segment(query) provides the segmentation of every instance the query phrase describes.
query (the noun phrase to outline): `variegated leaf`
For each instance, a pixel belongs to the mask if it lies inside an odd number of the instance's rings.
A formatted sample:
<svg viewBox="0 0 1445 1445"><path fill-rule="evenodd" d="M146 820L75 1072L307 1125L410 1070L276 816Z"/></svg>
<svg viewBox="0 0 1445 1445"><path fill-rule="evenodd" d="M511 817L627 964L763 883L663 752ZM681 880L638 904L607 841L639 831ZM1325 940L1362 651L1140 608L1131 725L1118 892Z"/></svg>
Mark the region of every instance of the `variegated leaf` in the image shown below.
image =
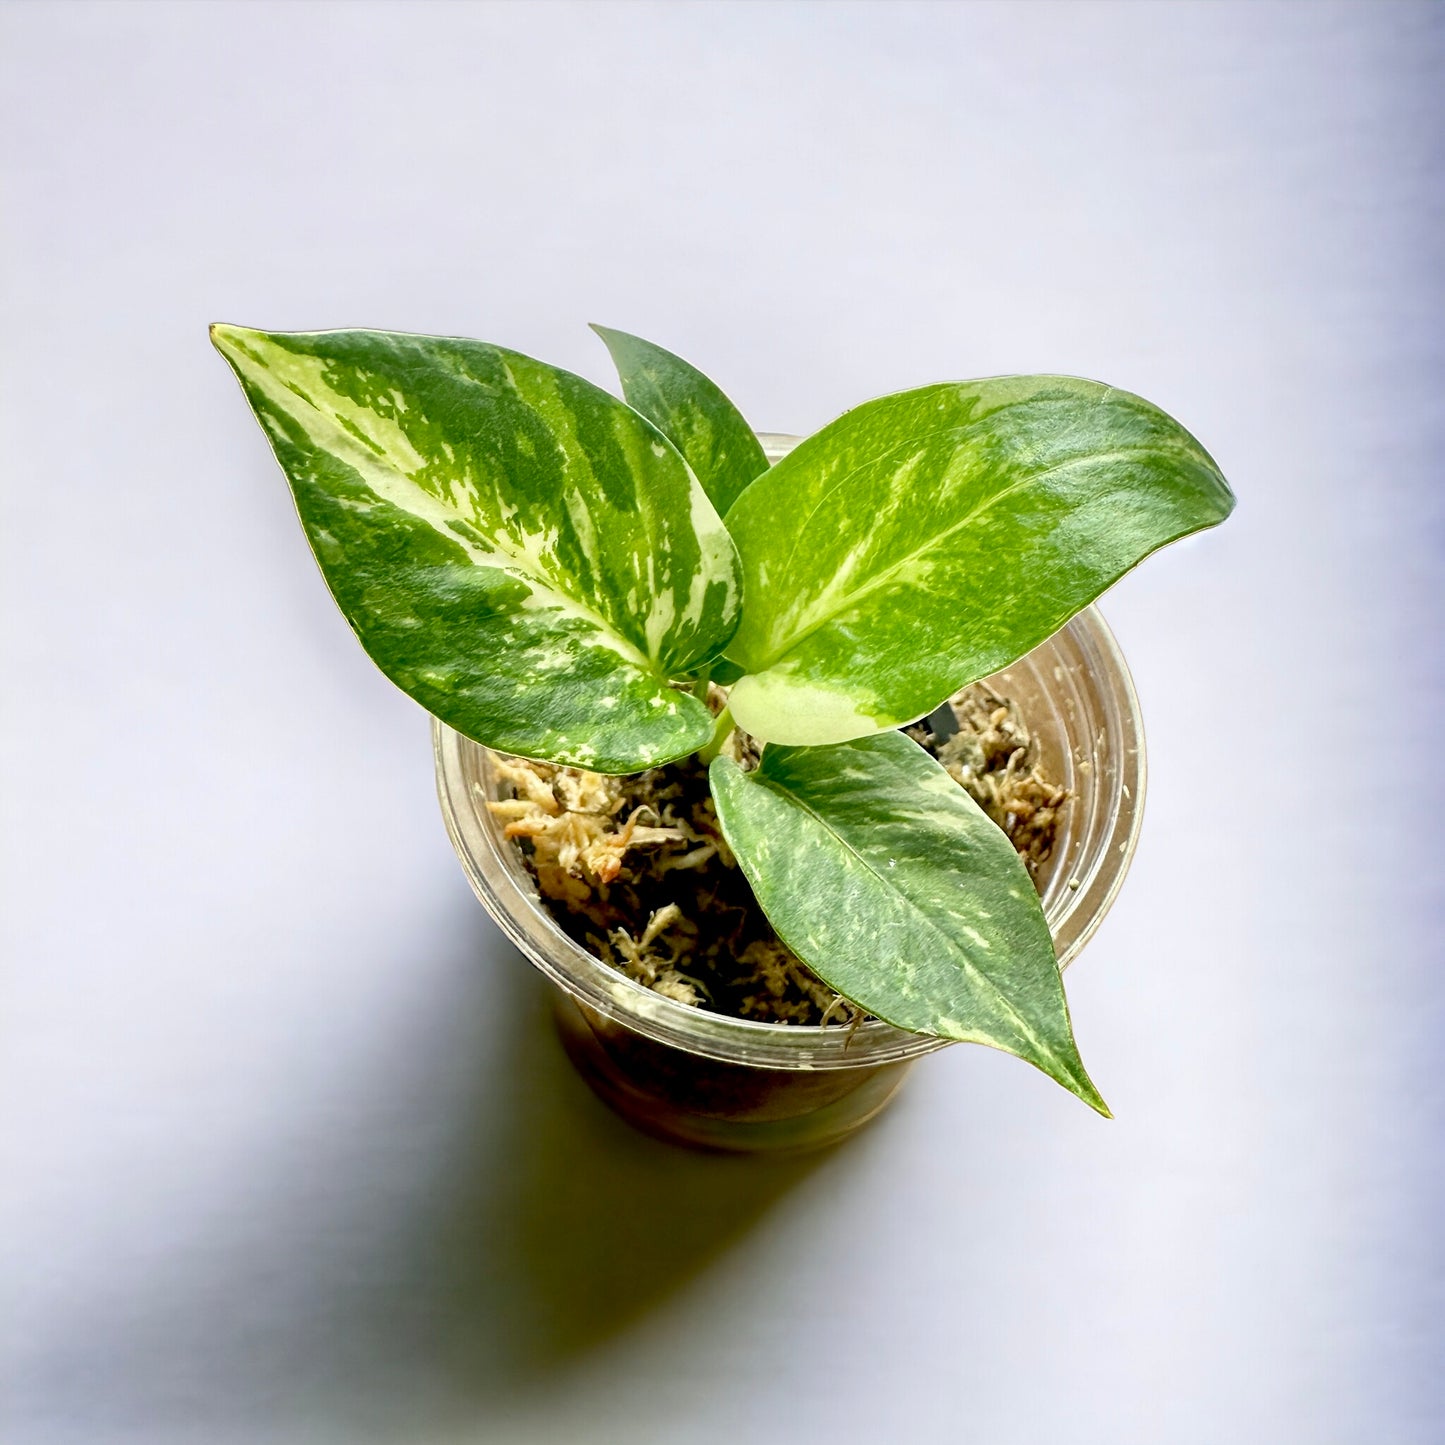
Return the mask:
<svg viewBox="0 0 1445 1445"><path fill-rule="evenodd" d="M721 827L764 911L782 939L827 983L854 1003L887 1022L918 1033L989 1045L1032 1063L1101 1113L1109 1113L1079 1059L1048 926L1027 871L1005 835L938 763L902 733L889 732L834 746L797 748L768 745L757 770L747 774L724 755L712 762L710 781Z"/></svg>
<svg viewBox="0 0 1445 1445"><path fill-rule="evenodd" d="M1223 520L1234 500L1214 461L1184 429L1148 401L1094 382L1066 377L1024 376L928 386L862 404L802 443L748 488L726 517L743 562L746 614L726 653L748 673L734 688L730 706L739 725L761 738L789 744L837 742L908 722L926 714L959 687L1005 667L1046 638L1138 562L1165 543Z"/></svg>
<svg viewBox="0 0 1445 1445"><path fill-rule="evenodd" d="M469 737L503 751L610 772L635 771L688 754L710 738L714 724L704 705L669 682L718 654L736 625L739 599L736 554L715 509L673 446L635 411L579 377L501 348L474 341L366 331L278 334L217 325L212 339L235 371L291 485L305 530L332 592L366 649L386 674L428 710Z"/></svg>
<svg viewBox="0 0 1445 1445"><path fill-rule="evenodd" d="M626 401L649 419L677 446L719 511L724 513L751 482L769 466L757 437L731 401L707 376L673 353L630 334L594 325L593 329L606 344L618 370Z"/></svg>

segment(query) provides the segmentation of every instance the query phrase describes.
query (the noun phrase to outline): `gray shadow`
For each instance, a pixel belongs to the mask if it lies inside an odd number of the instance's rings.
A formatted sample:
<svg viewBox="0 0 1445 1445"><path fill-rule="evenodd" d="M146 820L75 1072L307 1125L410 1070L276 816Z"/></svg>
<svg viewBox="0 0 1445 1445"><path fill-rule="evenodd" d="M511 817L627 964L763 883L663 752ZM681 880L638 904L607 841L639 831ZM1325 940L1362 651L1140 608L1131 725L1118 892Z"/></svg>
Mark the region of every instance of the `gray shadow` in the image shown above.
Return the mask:
<svg viewBox="0 0 1445 1445"><path fill-rule="evenodd" d="M506 971L507 1048L479 1071L478 1138L449 1190L447 1215L438 1231L435 1288L445 1326L437 1342L441 1363L456 1382L522 1389L622 1331L656 1304L679 1291L736 1245L783 1194L815 1168L825 1154L775 1158L707 1154L656 1141L627 1124L596 1098L567 1061L551 1021L550 986L509 949L496 963Z"/></svg>
<svg viewBox="0 0 1445 1445"><path fill-rule="evenodd" d="M126 1284L76 1301L75 1328L26 1338L15 1386L0 1412L6 1444L204 1437L313 1442L418 1440L447 1425L479 1429L538 1398L571 1367L718 1263L825 1154L783 1160L698 1154L642 1136L599 1102L569 1064L551 1025L549 986L501 937L474 900L459 891L429 914L433 952L419 1008L402 1016L377 1015L336 1064L327 1097L304 1099L306 1126L249 1174L152 1242L152 1268L124 1270ZM372 965L350 936L339 944L361 969Z"/></svg>

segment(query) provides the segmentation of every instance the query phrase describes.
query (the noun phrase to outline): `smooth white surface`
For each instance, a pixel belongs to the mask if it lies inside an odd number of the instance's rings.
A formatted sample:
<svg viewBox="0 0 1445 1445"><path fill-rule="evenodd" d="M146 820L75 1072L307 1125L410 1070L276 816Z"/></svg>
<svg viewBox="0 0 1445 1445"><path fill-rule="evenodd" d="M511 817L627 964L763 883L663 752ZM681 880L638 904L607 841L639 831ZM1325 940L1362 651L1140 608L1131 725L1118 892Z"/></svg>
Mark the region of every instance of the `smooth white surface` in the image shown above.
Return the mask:
<svg viewBox="0 0 1445 1445"><path fill-rule="evenodd" d="M1440 789L1440 11L1417 6L126 5L9 4L0 15L4 176L4 1197L6 1442L600 1441L1369 1442L1439 1440L1441 1099ZM695 1158L633 1136L574 1081L549 1038L537 985L472 902L435 810L424 717L371 669L326 597L263 441L204 331L215 318L284 329L358 324L485 336L607 379L588 319L650 335L704 365L760 426L805 431L867 395L953 375L1056 369L1107 378L1171 409L1213 449L1242 499L1226 528L1154 560L1106 601L1144 700L1153 778L1141 855L1120 904L1069 980L1082 1050L1119 1118L1107 1125L1014 1060L960 1047L921 1065L897 1110L849 1149L796 1166Z"/></svg>

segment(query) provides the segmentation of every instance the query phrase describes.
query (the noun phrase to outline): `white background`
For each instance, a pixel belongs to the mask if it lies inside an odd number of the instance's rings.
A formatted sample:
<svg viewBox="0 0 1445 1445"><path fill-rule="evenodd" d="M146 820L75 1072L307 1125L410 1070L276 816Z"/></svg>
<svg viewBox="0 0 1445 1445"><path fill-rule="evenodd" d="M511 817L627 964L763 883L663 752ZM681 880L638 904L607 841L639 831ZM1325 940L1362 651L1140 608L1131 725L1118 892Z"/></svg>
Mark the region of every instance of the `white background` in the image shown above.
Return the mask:
<svg viewBox="0 0 1445 1445"><path fill-rule="evenodd" d="M1431 923L1440 916L1441 208L1441 12L1411 5L134 5L8 4L0 14L4 209L4 1200L6 1445L124 1442L737 1441L1420 1442L1440 1439L1441 956ZM1227 526L1154 559L1106 600L1145 705L1153 777L1142 849L1120 903L1068 981L1084 1056L1118 1117L1109 1125L1015 1060L961 1046L920 1066L895 1110L849 1148L793 1165L693 1157L637 1137L592 1100L557 1055L538 984L470 898L434 805L425 717L356 648L311 563L283 482L204 326L215 319L286 330L355 325L479 335L607 379L589 319L649 335L711 371L760 427L805 431L866 396L936 379L1021 370L1075 371L1141 392L1178 415L1214 452L1241 498Z"/></svg>

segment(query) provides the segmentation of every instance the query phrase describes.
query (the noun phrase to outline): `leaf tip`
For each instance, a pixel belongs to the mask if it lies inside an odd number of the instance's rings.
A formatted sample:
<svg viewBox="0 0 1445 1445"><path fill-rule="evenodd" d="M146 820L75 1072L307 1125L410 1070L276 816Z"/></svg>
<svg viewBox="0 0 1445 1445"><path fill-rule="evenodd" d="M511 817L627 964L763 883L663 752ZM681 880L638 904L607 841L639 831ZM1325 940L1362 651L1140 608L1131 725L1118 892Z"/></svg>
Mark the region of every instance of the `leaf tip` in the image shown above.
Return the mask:
<svg viewBox="0 0 1445 1445"><path fill-rule="evenodd" d="M223 356L230 357L240 346L242 337L255 334L245 328L226 323L217 322L209 324L208 333L211 343Z"/></svg>
<svg viewBox="0 0 1445 1445"><path fill-rule="evenodd" d="M1115 1116L1086 1073L1081 1070L1079 1080L1069 1080L1068 1086L1073 1093L1103 1118L1112 1120Z"/></svg>

